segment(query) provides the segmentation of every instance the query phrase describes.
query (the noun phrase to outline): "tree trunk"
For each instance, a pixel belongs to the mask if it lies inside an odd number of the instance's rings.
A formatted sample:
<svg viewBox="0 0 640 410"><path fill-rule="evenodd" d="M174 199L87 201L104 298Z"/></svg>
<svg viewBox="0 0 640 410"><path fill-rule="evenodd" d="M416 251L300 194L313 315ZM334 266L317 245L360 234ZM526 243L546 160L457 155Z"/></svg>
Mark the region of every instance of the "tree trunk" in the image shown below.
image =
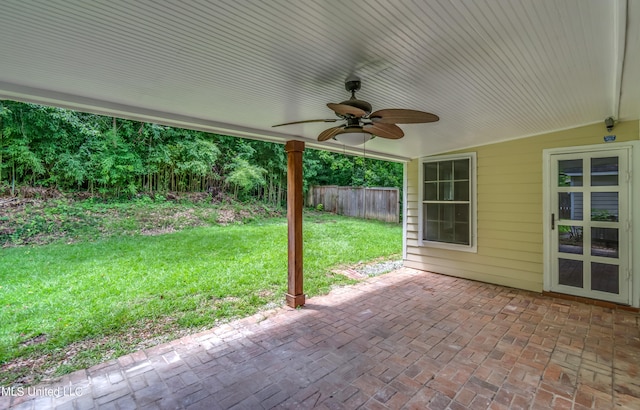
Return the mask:
<svg viewBox="0 0 640 410"><path fill-rule="evenodd" d="M16 160L12 161L12 181L11 192L11 196L15 196L15 161Z"/></svg>
<svg viewBox="0 0 640 410"><path fill-rule="evenodd" d="M1 116L0 119L0 187L2 184L2 166L3 164L2 150L3 132L3 122Z"/></svg>

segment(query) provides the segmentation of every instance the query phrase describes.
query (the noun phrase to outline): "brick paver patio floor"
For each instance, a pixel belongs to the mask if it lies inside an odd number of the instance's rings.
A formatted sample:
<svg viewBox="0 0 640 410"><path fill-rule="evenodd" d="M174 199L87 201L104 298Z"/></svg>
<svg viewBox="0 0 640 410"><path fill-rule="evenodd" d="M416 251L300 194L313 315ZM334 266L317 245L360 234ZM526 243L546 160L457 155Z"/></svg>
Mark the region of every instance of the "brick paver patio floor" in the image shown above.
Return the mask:
<svg viewBox="0 0 640 410"><path fill-rule="evenodd" d="M470 409L577 409L640 408L640 333L639 314L542 296L538 294L403 268L385 275L365 280L354 286L337 289L326 296L310 298L302 310L284 308L265 312L65 376L56 383L34 387L29 394L0 397L0 410L11 406L21 409L138 409L260 409L264 408L379 409L389 408Z"/></svg>

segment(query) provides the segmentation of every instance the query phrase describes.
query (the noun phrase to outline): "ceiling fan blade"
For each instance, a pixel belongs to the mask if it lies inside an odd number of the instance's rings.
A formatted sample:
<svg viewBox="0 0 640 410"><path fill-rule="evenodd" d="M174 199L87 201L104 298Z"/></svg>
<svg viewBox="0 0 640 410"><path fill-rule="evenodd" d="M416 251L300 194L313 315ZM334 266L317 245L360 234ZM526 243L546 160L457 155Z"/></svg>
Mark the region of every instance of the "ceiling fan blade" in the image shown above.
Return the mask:
<svg viewBox="0 0 640 410"><path fill-rule="evenodd" d="M378 123L370 124L362 126L364 131L378 137L390 139L399 139L404 136L404 132L399 127L394 124Z"/></svg>
<svg viewBox="0 0 640 410"><path fill-rule="evenodd" d="M339 120L340 119L317 119L313 120L307 120L291 122L274 125L271 127L278 127L288 125L305 123L320 122L335 122Z"/></svg>
<svg viewBox="0 0 640 410"><path fill-rule="evenodd" d="M356 117L362 117L366 115L365 111L359 108L344 104L327 103L327 106L332 110L339 116L345 116L350 115Z"/></svg>
<svg viewBox="0 0 640 410"><path fill-rule="evenodd" d="M326 141L333 138L336 135L340 134L343 130L343 126L336 126L338 127L333 127L326 130L319 134L318 139L318 141Z"/></svg>
<svg viewBox="0 0 640 410"><path fill-rule="evenodd" d="M437 115L421 111L404 109L384 109L373 112L369 117L374 123L395 124L429 123L438 121L440 119Z"/></svg>

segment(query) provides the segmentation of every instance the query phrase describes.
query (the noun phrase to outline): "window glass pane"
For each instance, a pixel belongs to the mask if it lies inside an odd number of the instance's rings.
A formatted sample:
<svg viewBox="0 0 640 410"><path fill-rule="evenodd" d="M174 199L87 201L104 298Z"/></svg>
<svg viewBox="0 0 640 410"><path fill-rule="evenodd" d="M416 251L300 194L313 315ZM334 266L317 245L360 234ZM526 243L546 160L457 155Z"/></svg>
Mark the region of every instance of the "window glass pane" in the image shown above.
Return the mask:
<svg viewBox="0 0 640 410"><path fill-rule="evenodd" d="M575 160L562 160L558 161L558 186L583 186L583 180L582 159L577 159Z"/></svg>
<svg viewBox="0 0 640 410"><path fill-rule="evenodd" d="M461 222L468 223L469 221L469 213L470 206L467 204L456 204L455 207L455 218L456 222Z"/></svg>
<svg viewBox="0 0 640 410"><path fill-rule="evenodd" d="M457 181L455 182L454 183L454 200L459 201L468 201L469 199L469 181Z"/></svg>
<svg viewBox="0 0 640 410"><path fill-rule="evenodd" d="M558 195L558 213L559 219L579 220L583 220L583 193L579 192L560 192Z"/></svg>
<svg viewBox="0 0 640 410"><path fill-rule="evenodd" d="M429 221L437 221L439 218L439 212L440 204L427 204L425 205L426 211L426 219Z"/></svg>
<svg viewBox="0 0 640 410"><path fill-rule="evenodd" d="M619 294L619 266L615 265L591 262L591 289L615 294Z"/></svg>
<svg viewBox="0 0 640 410"><path fill-rule="evenodd" d="M455 243L459 244L470 245L469 234L469 223L456 222L455 227Z"/></svg>
<svg viewBox="0 0 640 410"><path fill-rule="evenodd" d="M438 183L436 182L426 182L424 185L424 196L423 200L437 200L437 195Z"/></svg>
<svg viewBox="0 0 640 410"><path fill-rule="evenodd" d="M455 205L451 204L441 204L440 208L440 212L439 219L442 221L446 221L450 223L452 225L454 221L455 209Z"/></svg>
<svg viewBox="0 0 640 410"><path fill-rule="evenodd" d="M614 228L601 228L591 227L591 255L614 258L618 258L619 254L618 229Z"/></svg>
<svg viewBox="0 0 640 410"><path fill-rule="evenodd" d="M424 177L425 181L435 181L438 179L437 176L438 163L436 162L430 162L424 164Z"/></svg>
<svg viewBox="0 0 640 410"><path fill-rule="evenodd" d="M440 204L440 213L439 240L445 242L454 242L455 209L455 204Z"/></svg>
<svg viewBox="0 0 640 410"><path fill-rule="evenodd" d="M440 224L439 241L441 242L454 243L454 234L453 225L451 224L441 222Z"/></svg>
<svg viewBox="0 0 640 410"><path fill-rule="evenodd" d="M591 158L591 186L618 186L618 157L608 157L604 158Z"/></svg>
<svg viewBox="0 0 640 410"><path fill-rule="evenodd" d="M453 192L453 186L454 188L453 182L439 182L439 197L438 199L442 201L449 201L453 200L454 197Z"/></svg>
<svg viewBox="0 0 640 410"><path fill-rule="evenodd" d="M454 170L454 179L459 180L468 180L470 175L469 171L469 167L470 159L462 159L460 160L455 160L453 164Z"/></svg>
<svg viewBox="0 0 640 410"><path fill-rule="evenodd" d="M453 162L451 161L442 161L438 163L439 165L439 179L440 181L447 180L452 180L453 178L452 167L453 169Z"/></svg>
<svg viewBox="0 0 640 410"><path fill-rule="evenodd" d="M601 221L618 222L618 192L591 192L591 221Z"/></svg>
<svg viewBox="0 0 640 410"><path fill-rule="evenodd" d="M558 225L558 251L564 253L579 254L583 254L583 228L576 226Z"/></svg>
<svg viewBox="0 0 640 410"><path fill-rule="evenodd" d="M583 262L574 260L560 258L558 259L559 267L559 284L569 286L581 288L583 287Z"/></svg>
<svg viewBox="0 0 640 410"><path fill-rule="evenodd" d="M439 228L439 222L437 221L428 221L426 225L426 230L425 234L424 239L431 241L438 241L439 238L438 234Z"/></svg>

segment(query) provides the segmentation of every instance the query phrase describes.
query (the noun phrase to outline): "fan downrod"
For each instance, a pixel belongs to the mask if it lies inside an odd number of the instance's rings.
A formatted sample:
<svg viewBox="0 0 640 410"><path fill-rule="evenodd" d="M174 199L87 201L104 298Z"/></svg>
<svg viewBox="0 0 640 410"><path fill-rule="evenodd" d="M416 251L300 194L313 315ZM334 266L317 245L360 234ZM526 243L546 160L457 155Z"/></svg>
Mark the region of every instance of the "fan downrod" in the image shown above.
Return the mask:
<svg viewBox="0 0 640 410"><path fill-rule="evenodd" d="M340 104L347 105L360 109L364 111L368 114L372 112L372 106L367 101L356 99L355 92L359 90L361 86L361 82L360 78L354 75L352 75L345 80L345 89L351 93L351 96L349 100L342 101Z"/></svg>

